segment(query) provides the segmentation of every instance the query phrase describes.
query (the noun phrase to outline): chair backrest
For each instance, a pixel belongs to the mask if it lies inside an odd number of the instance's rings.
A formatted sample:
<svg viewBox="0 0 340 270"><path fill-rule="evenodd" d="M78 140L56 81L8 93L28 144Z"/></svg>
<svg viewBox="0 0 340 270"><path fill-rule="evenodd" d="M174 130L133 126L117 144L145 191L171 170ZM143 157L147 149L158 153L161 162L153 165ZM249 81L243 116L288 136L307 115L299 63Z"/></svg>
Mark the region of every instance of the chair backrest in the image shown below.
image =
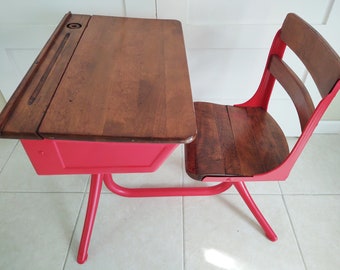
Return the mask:
<svg viewBox="0 0 340 270"><path fill-rule="evenodd" d="M265 70L260 84L254 96L248 101L239 105L244 106L250 106L267 108L275 80L279 81L291 98L297 110L300 119L301 129L304 129L315 111L315 108L309 93L304 84L294 72L282 59L287 46L299 57L316 84L323 99L327 97L340 79L340 57L323 37L311 26L297 15L289 12L281 28L276 35L274 39L269 53Z"/></svg>
<svg viewBox="0 0 340 270"><path fill-rule="evenodd" d="M338 55L321 35L308 24L295 14L288 14L281 29L280 37L295 53L302 61L313 78L323 98L331 91L335 84L340 78L340 59Z"/></svg>
<svg viewBox="0 0 340 270"><path fill-rule="evenodd" d="M238 106L245 106L260 107L267 109L271 93L276 80L280 83L289 95L294 104L298 114L302 133L287 159L278 169L267 174L268 178L273 177L273 173L277 175L279 179L284 179L288 174L316 127L327 108L340 89L340 57L332 48L324 38L311 26L295 14L291 13L287 16L281 28L275 36L267 61L266 67L259 87L254 96L248 101ZM317 106L314 105L310 95L305 85L290 67L286 64L282 58L287 46L295 53L302 62L313 79L318 89L321 96L321 100Z"/></svg>
<svg viewBox="0 0 340 270"><path fill-rule="evenodd" d="M325 98L331 91L340 77L340 58L323 37L308 24L295 14L288 14L282 26L280 33L280 38L301 60L312 77L319 90L321 97ZM295 73L285 64L283 60L278 57L273 56L269 68L271 73L281 84L290 96L295 105L300 119L301 129L304 130L315 109L311 98L308 91L303 83Z"/></svg>

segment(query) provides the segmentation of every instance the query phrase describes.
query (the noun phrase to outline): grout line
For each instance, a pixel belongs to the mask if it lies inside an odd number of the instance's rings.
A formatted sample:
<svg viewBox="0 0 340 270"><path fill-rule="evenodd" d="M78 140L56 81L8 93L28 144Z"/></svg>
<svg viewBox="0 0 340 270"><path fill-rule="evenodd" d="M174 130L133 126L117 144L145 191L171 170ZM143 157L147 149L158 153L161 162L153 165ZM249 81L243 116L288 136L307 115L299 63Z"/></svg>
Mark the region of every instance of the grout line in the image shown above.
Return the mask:
<svg viewBox="0 0 340 270"><path fill-rule="evenodd" d="M9 161L15 150L16 149L19 142L18 140L15 145L13 147L5 162L4 161L4 165L0 168L0 173L3 171Z"/></svg>
<svg viewBox="0 0 340 270"><path fill-rule="evenodd" d="M183 195L181 198L182 224L182 270L186 269L185 268L185 229L184 224L185 220L184 197ZM183 188L185 184L185 182L184 184L185 178L185 171L184 152L184 146L180 146L182 147L181 156L181 177L182 182L181 184Z"/></svg>
<svg viewBox="0 0 340 270"><path fill-rule="evenodd" d="M331 0L326 10L324 17L322 21L322 24L325 25L327 24L330 17L330 15L332 11L335 1L336 0Z"/></svg>
<svg viewBox="0 0 340 270"><path fill-rule="evenodd" d="M298 238L292 221L285 198L284 194L283 194L281 186L279 184L279 188L281 192L281 197L284 204L285 209L288 216L289 222L291 226L294 236L299 252L304 266L305 270L307 270L307 266L303 255L302 249L298 240Z"/></svg>
<svg viewBox="0 0 340 270"><path fill-rule="evenodd" d="M81 212L85 199L87 192L86 193L90 181L88 177L87 183L83 192L83 196L80 204L79 209L75 222L74 226L70 240L68 248L66 254L62 269L65 270L67 260L70 255L71 248L77 226L77 225L79 221Z"/></svg>
<svg viewBox="0 0 340 270"><path fill-rule="evenodd" d="M340 196L340 194L338 193L331 193L315 194L305 193L307 194L301 193L297 193L295 194L283 194L281 195L288 196L299 196L312 197L316 196L314 197L321 196Z"/></svg>
<svg viewBox="0 0 340 270"><path fill-rule="evenodd" d="M32 50L32 48L22 48L18 49L14 48L6 48L4 49L7 57L10 63L14 68L16 75L20 77L18 78L23 78L26 72L25 71L22 75L21 69L17 62L16 62L12 52L16 50Z"/></svg>
<svg viewBox="0 0 340 270"><path fill-rule="evenodd" d="M80 194L85 192L79 191L69 191L71 192L65 191L13 191L9 190L11 191L0 191L0 194L24 194L22 193L29 194Z"/></svg>
<svg viewBox="0 0 340 270"><path fill-rule="evenodd" d="M127 16L127 9L126 2L127 1L123 0L123 13L126 18Z"/></svg>
<svg viewBox="0 0 340 270"><path fill-rule="evenodd" d="M9 191L0 191L0 194L34 194L80 194L85 192L79 191L19 191L11 190Z"/></svg>
<svg viewBox="0 0 340 270"><path fill-rule="evenodd" d="M307 69L305 69L303 73L301 81L302 79L303 83L306 83L307 78L309 73Z"/></svg>
<svg viewBox="0 0 340 270"><path fill-rule="evenodd" d="M155 18L158 19L158 7L157 3L158 5L157 0L154 0L155 2L154 1L155 5Z"/></svg>
<svg viewBox="0 0 340 270"><path fill-rule="evenodd" d="M184 224L185 220L184 203L184 197L181 198L182 208L182 269L184 270L185 268L185 257L186 253L185 250L185 228Z"/></svg>

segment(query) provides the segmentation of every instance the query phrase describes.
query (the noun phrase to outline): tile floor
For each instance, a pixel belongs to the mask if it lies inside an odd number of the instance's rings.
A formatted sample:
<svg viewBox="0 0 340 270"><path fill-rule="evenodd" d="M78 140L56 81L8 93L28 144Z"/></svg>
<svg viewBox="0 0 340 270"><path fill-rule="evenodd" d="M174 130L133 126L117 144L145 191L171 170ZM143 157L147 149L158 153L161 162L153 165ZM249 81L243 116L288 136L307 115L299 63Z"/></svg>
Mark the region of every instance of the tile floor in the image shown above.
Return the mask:
<svg viewBox="0 0 340 270"><path fill-rule="evenodd" d="M14 140L0 140L0 269L5 270L23 269L27 270L98 269L183 269L187 270L210 269L274 269L301 270L340 269L340 135L319 135L315 134L294 168L287 182L250 183L249 188L259 206L278 235L280 240L273 243L266 239L258 225L234 189L213 197L188 197L129 199L110 194L105 188L103 190L89 252L89 260L83 265L78 265L75 260L82 228L87 198L89 176L37 176L34 171L20 144ZM155 174L116 175L115 177L129 186L137 186L141 183L163 185L169 182L176 184L196 183L185 175L183 168L183 150L180 146ZM295 139L288 139L292 144Z"/></svg>

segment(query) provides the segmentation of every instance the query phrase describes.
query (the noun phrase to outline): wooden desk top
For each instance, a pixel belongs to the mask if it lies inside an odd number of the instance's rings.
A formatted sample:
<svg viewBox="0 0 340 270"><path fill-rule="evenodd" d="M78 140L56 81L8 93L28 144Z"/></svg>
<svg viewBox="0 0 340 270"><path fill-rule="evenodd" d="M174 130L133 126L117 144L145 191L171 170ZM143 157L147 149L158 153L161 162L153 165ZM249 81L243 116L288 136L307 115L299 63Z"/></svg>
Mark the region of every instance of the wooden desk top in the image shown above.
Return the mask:
<svg viewBox="0 0 340 270"><path fill-rule="evenodd" d="M182 30L180 22L171 20L141 19L100 16L76 15L69 13L64 17L13 95L0 116L0 137L27 139L69 139L95 141L183 142L187 143L193 140L196 133L196 125Z"/></svg>

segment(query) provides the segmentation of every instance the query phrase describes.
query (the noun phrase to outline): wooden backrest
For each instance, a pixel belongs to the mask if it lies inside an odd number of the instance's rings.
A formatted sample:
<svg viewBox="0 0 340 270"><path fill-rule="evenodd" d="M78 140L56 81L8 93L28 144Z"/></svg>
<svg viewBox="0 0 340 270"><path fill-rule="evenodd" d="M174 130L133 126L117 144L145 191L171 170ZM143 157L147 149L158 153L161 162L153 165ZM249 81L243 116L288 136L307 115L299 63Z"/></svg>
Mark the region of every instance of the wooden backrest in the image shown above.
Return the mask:
<svg viewBox="0 0 340 270"><path fill-rule="evenodd" d="M280 38L301 60L312 77L319 91L322 98L326 97L340 78L340 58L324 38L313 28L307 23L295 14L290 13L287 16L280 31ZM299 117L302 131L304 130L310 118L314 112L314 105L307 89L304 84L286 63L277 55L272 56L268 67L270 72L280 83L285 89L291 98L297 110Z"/></svg>
<svg viewBox="0 0 340 270"><path fill-rule="evenodd" d="M322 97L325 97L340 78L340 58L328 43L317 31L295 14L288 14L281 29L281 39L292 49L305 65L307 69L313 78L319 90Z"/></svg>

